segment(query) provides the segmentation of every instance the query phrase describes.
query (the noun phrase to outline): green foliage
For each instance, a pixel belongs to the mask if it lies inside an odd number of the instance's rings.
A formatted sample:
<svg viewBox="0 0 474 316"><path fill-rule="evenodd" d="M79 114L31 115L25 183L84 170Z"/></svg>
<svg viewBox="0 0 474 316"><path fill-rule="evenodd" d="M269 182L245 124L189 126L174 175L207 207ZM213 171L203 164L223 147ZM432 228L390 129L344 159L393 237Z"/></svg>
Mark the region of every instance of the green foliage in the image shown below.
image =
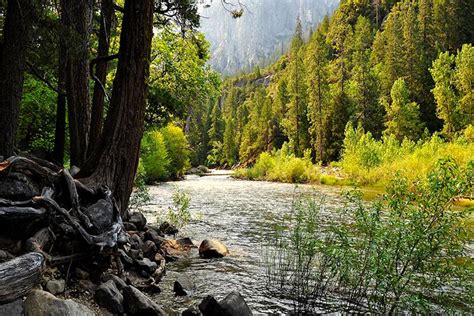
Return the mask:
<svg viewBox="0 0 474 316"><path fill-rule="evenodd" d="M254 166L247 169L237 169L234 176L241 178L245 178L253 180L262 180L283 182L292 183L313 183L319 181L319 167L312 164L309 150L305 153L304 157L300 158L292 154L288 144L285 144L281 150L270 153L264 152L259 155Z"/></svg>
<svg viewBox="0 0 474 316"><path fill-rule="evenodd" d="M465 139L468 137L461 137L452 142L448 142L442 139L436 134L429 138L416 142L405 139L400 143L393 135L384 136L381 140L374 139L370 132L365 133L362 127L354 128L348 123L345 135L342 158L338 164L342 169L345 175L363 185L374 184L386 184L397 172L409 179L426 176L432 169L439 159L450 157L463 167L474 157L474 143Z"/></svg>
<svg viewBox="0 0 474 316"><path fill-rule="evenodd" d="M166 221L170 223L179 229L189 224L189 223L193 218L191 213L189 209L190 202L191 200L190 196L186 193L180 190L176 190L173 195L173 206L169 207L165 218L158 216L156 221L161 222Z"/></svg>
<svg viewBox="0 0 474 316"><path fill-rule="evenodd" d="M360 192L353 192L347 195L348 204L328 220L323 203L315 200L297 200L294 205L292 216L278 224L275 239L268 252L266 259L268 286L278 296L295 300L295 313L304 314L319 311L318 307L323 306L326 310L344 312L352 311L387 314L416 313L459 313L464 308L471 308L473 303L472 290L473 283L472 260L467 257L468 246L472 241L472 236L464 224L470 210L453 210L453 201L458 196L472 193L474 189L474 162L461 168L449 159L439 162L426 178L412 182L402 177L397 177L391 182L385 195L372 204L363 203Z"/></svg>
<svg viewBox="0 0 474 316"><path fill-rule="evenodd" d="M412 140L419 140L423 126L420 120L419 107L415 102L410 102L410 97L405 80L400 78L395 81L391 90L391 95L392 103L390 104L387 102L384 103L387 114L386 129L384 132L388 135L393 135L397 140L401 141L405 138Z"/></svg>
<svg viewBox="0 0 474 316"><path fill-rule="evenodd" d="M144 181L149 184L159 181L166 181L170 176L170 167L171 161L168 153L163 135L160 131L155 130L145 134L142 140L141 147L141 166L143 167L144 175Z"/></svg>
<svg viewBox="0 0 474 316"><path fill-rule="evenodd" d="M173 124L169 124L160 130L163 137L166 148L167 155L169 159L169 164L168 171L172 178L181 178L184 174L190 167L189 156L189 146L183 131L181 128Z"/></svg>
<svg viewBox="0 0 474 316"><path fill-rule="evenodd" d="M160 130L154 130L145 134L142 140L141 147L141 160L145 174L144 178L146 183L150 184L157 181L165 181L169 179L174 179L182 177L187 169L190 167L189 158L189 146L185 136L181 128L173 124L169 124Z"/></svg>
<svg viewBox="0 0 474 316"><path fill-rule="evenodd" d="M449 138L453 138L455 134L465 128L474 121L474 59L474 47L469 44L465 44L456 56L448 53L450 52L441 53L437 59L433 62L433 66L430 70L435 82L435 86L432 91L436 100L438 117L444 122L443 131Z"/></svg>
<svg viewBox="0 0 474 316"><path fill-rule="evenodd" d="M22 150L45 150L51 153L54 147L55 127L56 92L54 92L42 82L30 76L26 76L23 89L23 95L20 108L20 117L17 135L18 148Z"/></svg>

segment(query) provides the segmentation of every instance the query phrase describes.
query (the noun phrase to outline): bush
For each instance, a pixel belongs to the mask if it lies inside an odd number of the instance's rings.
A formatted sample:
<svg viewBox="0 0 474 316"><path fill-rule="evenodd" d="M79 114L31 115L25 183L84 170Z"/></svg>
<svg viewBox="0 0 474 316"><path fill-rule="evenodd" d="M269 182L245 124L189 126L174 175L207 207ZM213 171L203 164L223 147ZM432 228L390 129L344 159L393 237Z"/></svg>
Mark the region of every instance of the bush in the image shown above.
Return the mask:
<svg viewBox="0 0 474 316"><path fill-rule="evenodd" d="M163 136L170 163L169 162L168 170L171 177L175 179L180 178L184 175L186 171L190 168L189 155L190 154L188 144L184 133L182 129L177 126L173 124L169 124L160 130Z"/></svg>
<svg viewBox="0 0 474 316"><path fill-rule="evenodd" d="M160 131L155 130L145 134L142 140L141 147L141 160L145 174L144 178L146 183L149 184L159 181L164 181L168 179L170 175L170 160L163 135Z"/></svg>
<svg viewBox="0 0 474 316"><path fill-rule="evenodd" d="M324 205L314 200L299 200L295 202L292 216L279 225L273 245L266 254L268 288L277 295L294 300L296 314L319 312L318 305L332 311L355 311L386 314L402 314L406 311L422 314L448 312L452 309L473 307L472 289L474 277L467 251L472 239L465 222L470 213L469 209L453 210L452 203L456 197L472 193L474 189L474 162L469 163L465 168L457 166L452 160L438 162L425 179L414 181L398 176L391 182L384 197L370 205L362 201L360 192L353 192L347 195L348 204L338 212L339 216L328 223L327 214L323 214Z"/></svg>
<svg viewBox="0 0 474 316"><path fill-rule="evenodd" d="M418 177L424 177L430 172L439 159L452 158L460 165L465 166L474 155L474 143L468 141L466 135L451 142L444 141L436 134L426 139L415 142L405 139L401 143L392 136L385 137L380 140L375 140L369 132L365 133L361 127L355 128L349 123L346 128L341 161L335 164L341 166L345 175L363 185L376 184L385 185L398 173L412 180Z"/></svg>
<svg viewBox="0 0 474 316"><path fill-rule="evenodd" d="M305 154L305 157L300 158L288 153L287 147L285 144L282 149L271 153L264 152L259 155L256 162L253 167L246 169L239 169L235 172L235 176L239 178L245 178L253 180L262 180L292 183L313 183L319 181L319 167L312 164L309 151Z"/></svg>

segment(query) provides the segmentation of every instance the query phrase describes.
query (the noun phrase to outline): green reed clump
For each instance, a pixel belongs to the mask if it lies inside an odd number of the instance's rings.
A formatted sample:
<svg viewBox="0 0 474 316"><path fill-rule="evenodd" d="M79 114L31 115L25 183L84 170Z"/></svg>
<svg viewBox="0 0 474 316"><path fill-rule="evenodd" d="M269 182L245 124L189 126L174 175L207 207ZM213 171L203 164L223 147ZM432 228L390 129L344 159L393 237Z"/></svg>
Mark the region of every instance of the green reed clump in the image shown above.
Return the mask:
<svg viewBox="0 0 474 316"><path fill-rule="evenodd" d="M469 163L467 167L460 167L449 159L438 163L425 179L413 181L398 177L389 184L386 194L379 200L370 204L363 202L359 192L347 193L347 205L337 212L337 216L330 219L322 212L324 205L314 200L295 201L293 214L278 226L274 244L267 253L266 261L269 291L295 301L295 313L315 313L322 306L325 310L344 311L356 310L369 312L393 314L408 311L417 313L444 312L454 309L468 313L473 303L472 293L473 281L472 260L467 253L467 245L473 241L464 222L472 215L472 209L452 210L453 201L457 196L472 194L474 183L474 162Z"/></svg>

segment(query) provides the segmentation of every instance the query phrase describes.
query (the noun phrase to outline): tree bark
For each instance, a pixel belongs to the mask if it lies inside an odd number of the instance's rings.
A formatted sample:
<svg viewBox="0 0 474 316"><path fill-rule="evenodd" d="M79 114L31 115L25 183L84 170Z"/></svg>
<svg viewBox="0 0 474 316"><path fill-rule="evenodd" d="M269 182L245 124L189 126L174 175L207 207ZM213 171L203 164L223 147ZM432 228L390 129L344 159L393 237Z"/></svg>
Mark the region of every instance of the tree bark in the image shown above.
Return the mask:
<svg viewBox="0 0 474 316"><path fill-rule="evenodd" d="M96 147L99 141L102 130L104 111L104 102L105 94L100 84L96 82L94 86L92 102L92 108L90 132L88 150L90 154ZM101 6L100 27L98 43L98 51L97 53L98 57L106 56L109 54L112 20L114 16L114 5L113 0L102 0ZM96 65L95 76L105 87L108 61L99 61Z"/></svg>
<svg viewBox="0 0 474 316"><path fill-rule="evenodd" d="M89 95L89 72L88 61L91 12L92 4L90 0L61 0L61 18L64 29L62 34L67 53L66 72L66 86L69 124L70 142L70 151L71 165L81 167L85 161L87 156L88 139L91 117L91 113Z"/></svg>
<svg viewBox="0 0 474 316"><path fill-rule="evenodd" d="M54 154L54 158L59 165L63 165L64 161L64 156L66 125L66 96L65 92L66 68L66 53L65 48L63 43L60 43L59 54L58 77L58 90L57 103L56 120L55 133Z"/></svg>
<svg viewBox="0 0 474 316"><path fill-rule="evenodd" d="M138 163L140 143L143 134L147 87L147 81L149 74L151 44L153 33L153 14L154 0L127 0L125 3L120 42L119 58L116 76L114 80L112 96L109 109L102 136L99 145L89 158L78 176L82 178L89 183L104 183L111 188L122 215L124 214L127 208Z"/></svg>
<svg viewBox="0 0 474 316"><path fill-rule="evenodd" d="M15 136L18 124L19 106L21 100L23 87L25 64L26 66L26 52L29 42L34 19L35 5L31 0L9 0L7 6L6 18L4 26L3 45L0 58L0 156L8 157L13 155L15 143Z"/></svg>

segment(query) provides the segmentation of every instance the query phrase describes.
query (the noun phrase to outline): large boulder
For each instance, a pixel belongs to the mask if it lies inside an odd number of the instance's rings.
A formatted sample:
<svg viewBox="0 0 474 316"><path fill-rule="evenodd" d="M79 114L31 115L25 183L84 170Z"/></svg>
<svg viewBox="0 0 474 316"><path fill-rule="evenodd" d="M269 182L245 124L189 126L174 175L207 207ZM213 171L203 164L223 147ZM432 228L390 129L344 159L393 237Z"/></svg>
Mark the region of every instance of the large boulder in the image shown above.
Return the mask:
<svg viewBox="0 0 474 316"><path fill-rule="evenodd" d="M249 307L240 293L236 292L231 292L231 293L224 298L224 299L219 302L224 312L223 315L234 316L251 316L252 313Z"/></svg>
<svg viewBox="0 0 474 316"><path fill-rule="evenodd" d="M108 282L106 281L112 280L115 284L118 290L122 291L127 285L125 281L119 277L111 273L106 273L108 274L104 274L101 276L101 280L104 282Z"/></svg>
<svg viewBox="0 0 474 316"><path fill-rule="evenodd" d="M212 296L207 296L199 305L200 310L204 316L252 316L252 312L246 303L243 297L237 292L232 292L219 302Z"/></svg>
<svg viewBox="0 0 474 316"><path fill-rule="evenodd" d="M79 315L84 316L93 316L96 314L87 307L69 299L67 300L62 300L47 292L39 290L32 290L30 293L24 303L25 313L26 316L39 316L48 315L75 316Z"/></svg>
<svg viewBox="0 0 474 316"><path fill-rule="evenodd" d="M203 315L204 316L223 316L224 311L223 310L218 301L212 296L209 295L203 299L199 305L199 309Z"/></svg>
<svg viewBox="0 0 474 316"><path fill-rule="evenodd" d="M123 303L123 296L120 292L113 280L110 280L98 286L95 292L95 297L96 301L100 306L105 308L112 313L117 314L121 314L124 312Z"/></svg>
<svg viewBox="0 0 474 316"><path fill-rule="evenodd" d="M128 315L147 316L156 316L167 315L160 307L144 294L134 287L132 286L127 286L123 291L125 309Z"/></svg>
<svg viewBox="0 0 474 316"><path fill-rule="evenodd" d="M220 258L228 255L229 253L228 249L227 248L224 244L217 240L213 239L205 239L207 240L203 240L199 248L199 255L203 258Z"/></svg>

